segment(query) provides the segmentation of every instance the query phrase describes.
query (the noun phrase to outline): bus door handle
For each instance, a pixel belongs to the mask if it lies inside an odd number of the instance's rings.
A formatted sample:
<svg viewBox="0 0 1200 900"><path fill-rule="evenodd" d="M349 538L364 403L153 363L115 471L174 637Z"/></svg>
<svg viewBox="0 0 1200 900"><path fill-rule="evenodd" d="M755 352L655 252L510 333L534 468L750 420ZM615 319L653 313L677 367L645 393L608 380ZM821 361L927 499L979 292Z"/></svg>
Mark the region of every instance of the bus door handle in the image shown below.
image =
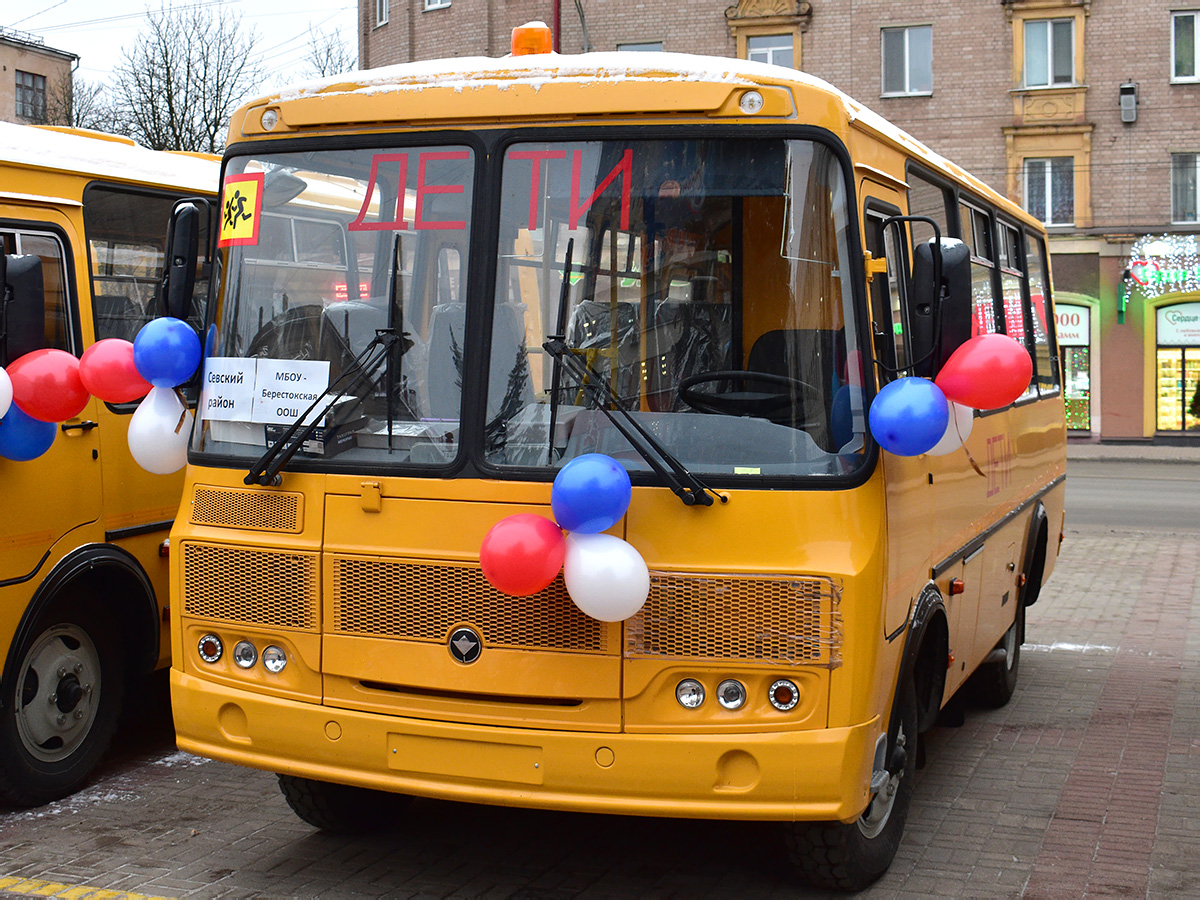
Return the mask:
<svg viewBox="0 0 1200 900"><path fill-rule="evenodd" d="M65 422L61 424L62 433L68 433L75 430L85 433L98 426L99 423L91 420L85 420L76 422Z"/></svg>

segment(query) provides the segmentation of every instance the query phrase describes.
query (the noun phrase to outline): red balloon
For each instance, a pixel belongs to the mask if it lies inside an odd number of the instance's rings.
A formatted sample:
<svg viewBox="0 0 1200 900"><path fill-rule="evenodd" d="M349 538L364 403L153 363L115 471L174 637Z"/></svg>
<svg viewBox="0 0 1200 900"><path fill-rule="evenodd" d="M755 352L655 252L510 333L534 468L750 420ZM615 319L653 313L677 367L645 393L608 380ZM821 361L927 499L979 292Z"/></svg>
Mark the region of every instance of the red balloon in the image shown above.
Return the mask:
<svg viewBox="0 0 1200 900"><path fill-rule="evenodd" d="M55 349L39 349L23 355L8 366L7 370L13 385L13 402L30 417L45 422L62 422L75 417L85 408L91 396L80 379L78 359L66 351Z"/></svg>
<svg viewBox="0 0 1200 900"><path fill-rule="evenodd" d="M562 531L557 524L541 516L530 514L515 514L505 518L492 527L483 540L480 551L480 562L484 575L492 586L502 593L517 596L529 596L547 588L561 569L565 558L566 546Z"/></svg>
<svg viewBox="0 0 1200 900"><path fill-rule="evenodd" d="M79 375L85 389L103 401L114 404L127 403L145 396L153 385L140 375L134 363L133 343L124 339L108 338L96 342L83 353L79 363Z"/></svg>
<svg viewBox="0 0 1200 900"><path fill-rule="evenodd" d="M971 338L955 350L935 378L935 383L950 401L982 410L997 409L1008 405L1023 395L1030 383L1033 372L1032 359L1024 346L1009 336L1001 334L982 334Z"/></svg>

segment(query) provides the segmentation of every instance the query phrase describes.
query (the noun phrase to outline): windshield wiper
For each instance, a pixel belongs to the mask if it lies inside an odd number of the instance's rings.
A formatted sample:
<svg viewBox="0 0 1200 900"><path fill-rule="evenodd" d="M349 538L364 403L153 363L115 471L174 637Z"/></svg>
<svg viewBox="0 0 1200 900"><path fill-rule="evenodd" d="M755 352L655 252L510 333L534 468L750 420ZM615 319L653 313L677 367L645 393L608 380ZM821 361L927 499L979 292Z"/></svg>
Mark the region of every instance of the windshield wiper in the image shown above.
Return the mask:
<svg viewBox="0 0 1200 900"><path fill-rule="evenodd" d="M244 479L245 484L273 485L279 483L279 471L298 451L320 425L331 408L358 387L363 380L371 375L382 360L390 356L393 346L403 338L389 329L377 329L375 336L337 379L324 390L300 417L296 419L251 467ZM384 350L371 360L366 360L369 353L381 346ZM357 374L339 390L338 387L352 372ZM320 404L320 412L314 414Z"/></svg>
<svg viewBox="0 0 1200 900"><path fill-rule="evenodd" d="M706 485L692 473L633 417L629 412L616 403L610 409L610 402L617 400L616 395L607 379L573 353L563 338L555 336L544 342L543 347L561 367L567 371L594 403L652 469L686 505L712 506L714 497L726 503L727 498Z"/></svg>

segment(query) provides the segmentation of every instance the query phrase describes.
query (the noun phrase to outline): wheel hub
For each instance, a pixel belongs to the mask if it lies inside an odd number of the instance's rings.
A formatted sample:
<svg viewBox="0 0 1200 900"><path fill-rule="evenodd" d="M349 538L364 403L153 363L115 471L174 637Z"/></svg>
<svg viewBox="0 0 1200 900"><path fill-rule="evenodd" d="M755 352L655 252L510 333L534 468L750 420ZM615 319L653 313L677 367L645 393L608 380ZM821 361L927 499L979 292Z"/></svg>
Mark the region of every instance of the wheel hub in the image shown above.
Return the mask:
<svg viewBox="0 0 1200 900"><path fill-rule="evenodd" d="M95 720L100 688L100 659L94 644L84 630L74 625L60 625L49 629L36 639L22 660L15 696L18 702L15 716L18 735L26 751L42 762L56 762L68 758L85 740Z"/></svg>

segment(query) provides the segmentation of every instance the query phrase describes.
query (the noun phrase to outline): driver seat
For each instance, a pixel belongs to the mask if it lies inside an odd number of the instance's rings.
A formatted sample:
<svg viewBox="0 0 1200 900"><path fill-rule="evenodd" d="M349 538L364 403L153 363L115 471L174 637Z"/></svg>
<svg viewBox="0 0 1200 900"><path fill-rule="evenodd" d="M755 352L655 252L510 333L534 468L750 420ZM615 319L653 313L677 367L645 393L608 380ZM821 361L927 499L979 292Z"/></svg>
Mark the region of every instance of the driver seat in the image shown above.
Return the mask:
<svg viewBox="0 0 1200 900"><path fill-rule="evenodd" d="M820 447L828 452L834 452L831 427L832 401L839 372L839 363L842 331L819 329L779 329L765 332L756 339L747 357L746 370L791 377L807 383L821 391L825 407L822 414L814 417L815 410L801 411L808 419L819 418L823 424L806 429Z"/></svg>

